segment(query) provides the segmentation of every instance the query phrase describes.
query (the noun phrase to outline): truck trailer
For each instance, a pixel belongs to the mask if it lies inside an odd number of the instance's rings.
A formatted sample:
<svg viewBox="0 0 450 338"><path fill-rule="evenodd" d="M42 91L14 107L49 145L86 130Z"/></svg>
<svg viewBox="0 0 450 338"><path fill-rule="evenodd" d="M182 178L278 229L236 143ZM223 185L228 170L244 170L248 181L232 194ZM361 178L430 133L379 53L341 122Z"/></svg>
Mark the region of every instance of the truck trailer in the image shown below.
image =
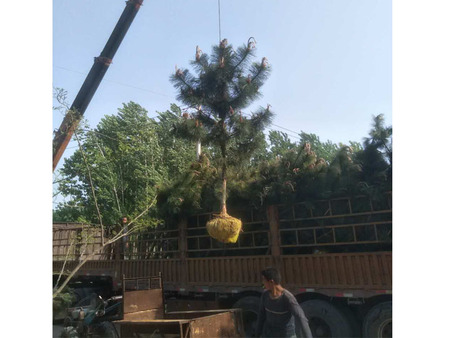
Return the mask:
<svg viewBox="0 0 450 338"><path fill-rule="evenodd" d="M243 222L243 232L235 244L219 243L208 235L205 225L212 216L212 212L182 218L175 224L168 224L128 237L126 243L120 241L113 247L103 251L89 261L78 271L77 275L103 275L112 277L115 291L121 293L121 275L137 278L162 273L167 311L185 311L242 308L246 335L251 337L255 329L260 296L262 292L261 271L268 266L275 267L281 272L283 286L295 295L306 314L314 337L392 337L392 193L388 192L377 197L359 196L285 204L271 205L257 209L242 207L230 211ZM67 270L73 269L82 257L100 245L100 228L91 225L69 224L53 224L53 260L54 273L60 272L64 265ZM70 245L71 239L86 230L91 231L92 241L82 249Z"/></svg>

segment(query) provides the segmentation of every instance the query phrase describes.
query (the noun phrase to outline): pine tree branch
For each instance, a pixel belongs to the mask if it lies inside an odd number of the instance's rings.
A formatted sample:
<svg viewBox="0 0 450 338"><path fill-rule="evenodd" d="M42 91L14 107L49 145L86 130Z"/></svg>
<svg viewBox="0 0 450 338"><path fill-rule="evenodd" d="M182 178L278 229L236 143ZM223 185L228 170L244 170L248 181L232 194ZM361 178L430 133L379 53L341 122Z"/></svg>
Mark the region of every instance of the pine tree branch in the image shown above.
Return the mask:
<svg viewBox="0 0 450 338"><path fill-rule="evenodd" d="M246 49L245 47L244 54L240 60L233 68L231 72L231 74L234 74L235 70L240 66L247 57L247 56L251 54L251 49L250 49L247 47Z"/></svg>

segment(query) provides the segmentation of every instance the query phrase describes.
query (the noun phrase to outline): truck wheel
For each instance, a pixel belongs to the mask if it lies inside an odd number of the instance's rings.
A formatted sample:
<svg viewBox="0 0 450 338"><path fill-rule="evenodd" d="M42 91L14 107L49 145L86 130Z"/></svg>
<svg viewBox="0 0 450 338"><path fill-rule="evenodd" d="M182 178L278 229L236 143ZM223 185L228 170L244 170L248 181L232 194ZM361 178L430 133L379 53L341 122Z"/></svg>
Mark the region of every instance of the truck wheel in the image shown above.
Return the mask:
<svg viewBox="0 0 450 338"><path fill-rule="evenodd" d="M349 323L353 333L353 336L350 336L356 338L361 337L362 333L361 332L361 323L357 320L355 315L351 310L351 309L345 306L340 306L339 309L347 318L349 321Z"/></svg>
<svg viewBox="0 0 450 338"><path fill-rule="evenodd" d="M346 338L351 337L355 334L352 331L351 326L348 319L343 312L328 302L323 300L310 300L302 303L300 305L304 311L306 316L309 320L309 324L313 337L317 338L322 337L344 337Z"/></svg>
<svg viewBox="0 0 450 338"><path fill-rule="evenodd" d="M239 299L233 306L233 308L242 308L242 317L244 328L246 338L247 337L252 337L255 335L259 309L260 298L255 296L249 296Z"/></svg>
<svg viewBox="0 0 450 338"><path fill-rule="evenodd" d="M378 338L392 338L392 302L386 302L380 303L371 308L365 317L363 323L363 337Z"/></svg>

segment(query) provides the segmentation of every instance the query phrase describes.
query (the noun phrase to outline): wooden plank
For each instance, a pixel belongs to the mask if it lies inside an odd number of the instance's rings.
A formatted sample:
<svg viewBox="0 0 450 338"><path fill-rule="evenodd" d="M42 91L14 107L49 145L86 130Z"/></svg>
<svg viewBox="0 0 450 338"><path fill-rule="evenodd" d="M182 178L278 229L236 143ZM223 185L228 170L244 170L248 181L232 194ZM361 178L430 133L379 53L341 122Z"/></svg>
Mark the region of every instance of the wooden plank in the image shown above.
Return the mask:
<svg viewBox="0 0 450 338"><path fill-rule="evenodd" d="M302 281L301 285L309 285L311 277L309 273L307 263L307 259L304 257L299 257L299 259L301 266L301 281Z"/></svg>
<svg viewBox="0 0 450 338"><path fill-rule="evenodd" d="M321 257L322 272L324 280L324 281L327 285L331 285L332 284L331 281L330 271L328 263L328 257L325 255Z"/></svg>
<svg viewBox="0 0 450 338"><path fill-rule="evenodd" d="M314 271L313 259L312 257L308 257L307 256L306 261L308 268L308 273L310 277L309 285L313 286L314 285L318 284L317 282L315 270Z"/></svg>
<svg viewBox="0 0 450 338"><path fill-rule="evenodd" d="M392 284L391 275L392 275L391 270L392 272L391 267L388 262L387 257L386 255L380 255L382 267L383 269L383 276L385 276L385 284L383 285L390 285ZM388 261L391 262L391 260Z"/></svg>
<svg viewBox="0 0 450 338"><path fill-rule="evenodd" d="M355 281L357 286L361 286L365 285L365 279L363 274L362 265L363 264L362 257L361 255L356 255L352 256L354 257L353 267L355 271Z"/></svg>
<svg viewBox="0 0 450 338"><path fill-rule="evenodd" d="M237 277L237 269L236 262L235 258L231 258L230 260L231 270L231 282L232 284L236 284L240 282L238 280Z"/></svg>
<svg viewBox="0 0 450 338"><path fill-rule="evenodd" d="M143 262L144 261L140 260L138 261L137 262L137 275L140 276L145 276L145 274L143 270Z"/></svg>
<svg viewBox="0 0 450 338"><path fill-rule="evenodd" d="M355 285L355 279L353 270L353 266L351 260L351 256L344 256L343 258L344 264L345 274L348 278L347 279L347 285L345 286L351 286Z"/></svg>
<svg viewBox="0 0 450 338"><path fill-rule="evenodd" d="M297 285L302 285L301 276L300 258L297 256L298 257L294 257L294 278L293 283Z"/></svg>
<svg viewBox="0 0 450 338"><path fill-rule="evenodd" d="M297 267L296 266L295 262L296 262L294 257L293 257L289 259L290 261L290 265L287 267L290 271L290 283L295 283L295 271Z"/></svg>
<svg viewBox="0 0 450 338"><path fill-rule="evenodd" d="M367 278L367 283L364 284L368 286L368 287L372 288L374 287L374 283L372 278L372 274L373 268L369 259L369 257L368 255L364 255L363 258L364 262L363 266L365 269L366 274Z"/></svg>
<svg viewBox="0 0 450 338"><path fill-rule="evenodd" d="M158 274L160 271L163 277L165 281L166 279L165 275L166 276L167 275L166 270L166 261L164 260L160 260L159 263L159 267L158 271L155 271L155 274ZM152 275L154 275L153 273Z"/></svg>
<svg viewBox="0 0 450 338"><path fill-rule="evenodd" d="M248 264L248 260L244 259L242 261L242 271L243 275L242 276L242 281L244 285L249 284L249 279Z"/></svg>
<svg viewBox="0 0 450 338"><path fill-rule="evenodd" d="M255 271L254 258L250 258L249 261L249 271L251 276L250 283L254 283L256 282L255 279Z"/></svg>
<svg viewBox="0 0 450 338"><path fill-rule="evenodd" d="M221 259L220 262L220 279L221 281L225 281L225 277L226 273L225 263L223 259Z"/></svg>
<svg viewBox="0 0 450 338"><path fill-rule="evenodd" d="M338 277L337 275L335 257L333 256L329 256L327 257L328 263L329 272L330 278L330 284L336 287L338 284Z"/></svg>
<svg viewBox="0 0 450 338"><path fill-rule="evenodd" d="M201 277L202 279L202 275L200 269L200 260L197 259L193 262L195 262L194 267L195 274L194 278L194 282L196 283L200 283L202 282Z"/></svg>
<svg viewBox="0 0 450 338"><path fill-rule="evenodd" d="M212 285L218 280L217 273L218 270L219 260L215 259L211 259L213 260L207 260L207 266L206 264L207 274L206 283Z"/></svg>
<svg viewBox="0 0 450 338"><path fill-rule="evenodd" d="M388 269L389 283L389 285L392 285L392 254L388 254L390 255L385 255L385 258Z"/></svg>
<svg viewBox="0 0 450 338"><path fill-rule="evenodd" d="M221 279L220 278L220 266L219 261L216 261L214 265L214 277L213 281L214 283L218 283Z"/></svg>
<svg viewBox="0 0 450 338"><path fill-rule="evenodd" d="M336 288L390 289L392 276L391 263L391 253L348 253L313 255L296 255L280 256L281 267L284 284L309 287ZM273 258L268 254L267 256L244 256L209 258L191 258L186 261L188 274L190 285L209 286L260 286L260 271L268 266L274 266ZM87 272L107 270L116 271L121 275L141 277L147 275L154 275L161 271L166 282L180 283L179 259L160 259L142 260L116 261L99 260L90 261L81 269L80 274ZM54 262L54 269L62 264L58 265Z"/></svg>
<svg viewBox="0 0 450 338"><path fill-rule="evenodd" d="M194 280L195 272L194 267L195 261L189 260L188 259L187 263L189 267L189 274L188 283L192 283L196 282Z"/></svg>
<svg viewBox="0 0 450 338"><path fill-rule="evenodd" d="M343 283L342 279L339 273L339 257L333 256L333 263L334 271L336 278L335 284L338 288Z"/></svg>
<svg viewBox="0 0 450 338"><path fill-rule="evenodd" d="M236 260L238 267L238 279L241 285L243 282L243 260L245 260L241 257L237 257Z"/></svg>
<svg viewBox="0 0 450 338"><path fill-rule="evenodd" d="M114 323L123 324L132 324L143 325L157 323L155 324L162 323L189 323L189 320L173 319L157 319L153 320L141 319L139 320L120 320L114 321Z"/></svg>
<svg viewBox="0 0 450 338"><path fill-rule="evenodd" d="M217 260L210 260L209 263L209 283L212 284L214 283L215 279L215 267L217 264Z"/></svg>
<svg viewBox="0 0 450 338"><path fill-rule="evenodd" d="M374 287L378 287L382 285L382 278L379 267L377 256L373 255L369 255L369 260L372 268L373 274L372 273Z"/></svg>
<svg viewBox="0 0 450 338"><path fill-rule="evenodd" d="M323 276L321 266L321 257L315 257L313 258L315 273L316 271L317 280L317 284L321 285L324 284Z"/></svg>

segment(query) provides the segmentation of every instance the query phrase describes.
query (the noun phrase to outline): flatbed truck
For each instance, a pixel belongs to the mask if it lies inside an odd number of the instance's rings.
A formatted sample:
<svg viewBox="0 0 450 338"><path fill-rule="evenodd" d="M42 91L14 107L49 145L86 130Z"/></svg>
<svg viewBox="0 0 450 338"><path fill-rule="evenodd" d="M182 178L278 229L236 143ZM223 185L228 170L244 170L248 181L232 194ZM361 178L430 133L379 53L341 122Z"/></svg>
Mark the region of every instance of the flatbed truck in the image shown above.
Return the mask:
<svg viewBox="0 0 450 338"><path fill-rule="evenodd" d="M148 231L143 235L129 237L126 247L119 243L111 250L100 254L80 268L79 275L107 275L113 277L115 289L121 292L121 275L133 277L147 276L162 273L167 306L170 311L203 310L233 308L243 308L243 318L247 336L251 336L255 327L260 296L263 291L260 272L269 265L279 269L282 276L282 285L295 295L309 319L314 337L392 337L392 196L389 192L376 199L365 196L347 197L282 205L270 205L263 209L242 208L231 211L234 216L242 219L244 231L236 244L222 244L209 237L204 224L212 217L212 212L181 219L178 224ZM60 271L66 259L65 266L69 270L77 265L79 258L66 260L70 235L79 224L54 224L54 272ZM92 249L99 243L94 241Z"/></svg>

